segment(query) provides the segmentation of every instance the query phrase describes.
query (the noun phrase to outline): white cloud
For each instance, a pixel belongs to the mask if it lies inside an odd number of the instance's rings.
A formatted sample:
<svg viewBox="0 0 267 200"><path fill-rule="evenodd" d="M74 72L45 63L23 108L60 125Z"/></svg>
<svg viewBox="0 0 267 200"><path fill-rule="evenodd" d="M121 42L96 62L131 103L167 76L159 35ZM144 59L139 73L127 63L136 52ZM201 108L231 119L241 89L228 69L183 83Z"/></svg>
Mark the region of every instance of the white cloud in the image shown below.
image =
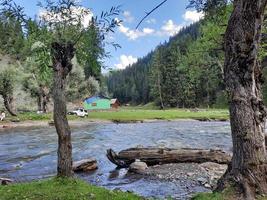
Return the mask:
<svg viewBox="0 0 267 200"><path fill-rule="evenodd" d="M161 28L160 32L159 30L158 33L158 34L162 36L163 35L165 35L172 36L176 34L182 29L183 25L179 25L174 23L170 18L169 20L165 22Z"/></svg>
<svg viewBox="0 0 267 200"><path fill-rule="evenodd" d="M47 22L51 22L56 23L64 21L72 21L72 24L77 24L77 22L80 22L84 27L88 27L89 24L93 16L93 13L89 9L82 7L71 7L71 9L64 12L64 14L58 14L49 12L45 10L40 10L39 13L39 18L44 21Z"/></svg>
<svg viewBox="0 0 267 200"><path fill-rule="evenodd" d="M151 24L156 24L156 22L157 22L155 18L151 18L151 19L146 20L146 23Z"/></svg>
<svg viewBox="0 0 267 200"><path fill-rule="evenodd" d="M135 18L132 16L130 11L125 11L123 12L124 20L122 21L130 23L134 22Z"/></svg>
<svg viewBox="0 0 267 200"><path fill-rule="evenodd" d="M120 59L120 63L119 64L115 64L115 67L118 69L124 69L128 66L133 64L133 63L137 62L138 59L137 58L132 56L133 55L126 56L128 55L121 55L119 61Z"/></svg>
<svg viewBox="0 0 267 200"><path fill-rule="evenodd" d="M155 32L155 30L150 28L144 28L143 31L144 34L151 34Z"/></svg>
<svg viewBox="0 0 267 200"><path fill-rule="evenodd" d="M194 22L198 21L205 16L204 15L202 12L198 12L195 10L193 11L186 11L184 15L183 14L183 19L188 22Z"/></svg>
<svg viewBox="0 0 267 200"><path fill-rule="evenodd" d="M119 31L129 38L131 40L135 40L139 38L139 37L143 37L148 35L152 35L155 31L154 29L148 28L144 28L141 30L129 29L131 28L125 27L122 23L119 27Z"/></svg>

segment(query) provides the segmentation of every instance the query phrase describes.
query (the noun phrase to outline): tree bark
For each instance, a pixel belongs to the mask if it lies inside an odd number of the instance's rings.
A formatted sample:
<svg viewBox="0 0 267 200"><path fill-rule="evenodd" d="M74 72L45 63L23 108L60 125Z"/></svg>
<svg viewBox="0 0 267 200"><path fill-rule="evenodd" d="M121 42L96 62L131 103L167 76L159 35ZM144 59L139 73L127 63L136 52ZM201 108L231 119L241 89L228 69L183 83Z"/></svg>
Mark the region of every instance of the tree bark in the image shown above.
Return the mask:
<svg viewBox="0 0 267 200"><path fill-rule="evenodd" d="M192 149L179 149L157 148L132 148L121 151L117 154L111 149L107 150L107 156L110 161L116 165L121 168L126 168L137 159L141 160L141 161L146 163L148 166L160 164L177 163L196 163L211 162L215 162L221 164L226 164L230 163L231 159L230 155L222 151L218 150Z"/></svg>
<svg viewBox="0 0 267 200"><path fill-rule="evenodd" d="M54 76L53 94L54 104L54 121L56 129L58 136L58 160L57 175L61 177L70 177L73 175L72 166L73 162L72 157L71 133L66 114L67 114L66 108L65 89L66 78L72 68L71 60L74 55L74 46L70 43L58 43L56 42L52 44L51 52L53 64Z"/></svg>
<svg viewBox="0 0 267 200"><path fill-rule="evenodd" d="M37 101L38 111L42 111L42 96L40 92L38 92Z"/></svg>
<svg viewBox="0 0 267 200"><path fill-rule="evenodd" d="M255 199L257 194L267 194L267 157L265 145L265 136L264 136L266 116L266 110L262 98L261 90L262 76L261 67L258 58L258 54L263 17L264 10L266 6L266 0L235 0L232 14L229 20L224 40L225 58L224 74L226 86L229 93L229 100L230 116L233 146L233 155L232 162L226 173L219 182L218 186L218 190L222 190L231 184L235 186L236 191L240 194L242 199Z"/></svg>
<svg viewBox="0 0 267 200"><path fill-rule="evenodd" d="M14 111L13 102L14 104L13 99L14 98L8 95L3 95L3 98L5 107L10 114L10 115L15 116L17 116L16 112Z"/></svg>
<svg viewBox="0 0 267 200"><path fill-rule="evenodd" d="M47 111L47 105L49 101L49 89L45 86L41 86L42 100L42 109L43 113L46 113Z"/></svg>

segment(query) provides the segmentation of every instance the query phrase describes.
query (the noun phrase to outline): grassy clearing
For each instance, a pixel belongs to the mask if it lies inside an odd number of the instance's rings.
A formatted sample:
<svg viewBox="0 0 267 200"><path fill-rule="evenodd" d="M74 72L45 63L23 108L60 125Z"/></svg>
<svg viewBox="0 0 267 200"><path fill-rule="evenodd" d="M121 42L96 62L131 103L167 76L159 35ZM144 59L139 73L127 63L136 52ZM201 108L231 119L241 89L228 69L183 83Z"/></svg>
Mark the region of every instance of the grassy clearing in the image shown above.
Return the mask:
<svg viewBox="0 0 267 200"><path fill-rule="evenodd" d="M107 111L89 112L89 117L81 118L76 116L70 115L68 117L69 120L106 120L122 122L132 122L137 121L158 119L161 120L188 119L209 120L226 120L229 118L229 114L228 110L224 109L203 109L196 112L185 109L176 109L160 110L142 109L138 107L135 110L135 107L131 107L129 108L122 108L116 111ZM9 117L6 119L7 121L19 119L21 121L51 121L53 118L52 113L44 114L40 114L29 112L25 113L20 113L17 117L13 118Z"/></svg>
<svg viewBox="0 0 267 200"><path fill-rule="evenodd" d="M0 186L0 199L3 200L87 200L91 199L102 200L138 200L143 199L138 196L131 193L126 193L119 191L110 191L100 187L92 186L83 181L75 179L58 179L54 178L55 179L34 182L28 183L18 184L7 186Z"/></svg>
<svg viewBox="0 0 267 200"><path fill-rule="evenodd" d="M170 120L177 119L194 119L205 120L209 119L226 120L229 118L229 113L227 110L221 109L217 109L201 110L197 112L192 112L188 110L181 109L161 110L143 110L139 109L133 110L126 109L122 109L116 112L110 112L106 111L102 112L95 112L89 113L89 118L94 119L114 120L123 121L123 120L128 121L136 121L152 119Z"/></svg>

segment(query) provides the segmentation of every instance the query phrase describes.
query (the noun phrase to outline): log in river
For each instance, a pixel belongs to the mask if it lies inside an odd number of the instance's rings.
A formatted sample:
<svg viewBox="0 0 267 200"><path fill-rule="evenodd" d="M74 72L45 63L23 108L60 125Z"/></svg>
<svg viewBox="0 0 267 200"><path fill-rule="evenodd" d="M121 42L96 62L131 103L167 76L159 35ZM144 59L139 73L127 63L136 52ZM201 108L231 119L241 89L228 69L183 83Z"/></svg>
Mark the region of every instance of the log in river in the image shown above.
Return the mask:
<svg viewBox="0 0 267 200"><path fill-rule="evenodd" d="M117 153L111 149L107 149L107 157L109 160L120 168L126 168L137 159L138 159L145 163L149 166L161 164L176 163L196 163L213 162L221 164L228 164L231 160L231 155L221 150L216 150L194 149L183 148L181 149L157 148L131 148L129 149L123 150Z"/></svg>

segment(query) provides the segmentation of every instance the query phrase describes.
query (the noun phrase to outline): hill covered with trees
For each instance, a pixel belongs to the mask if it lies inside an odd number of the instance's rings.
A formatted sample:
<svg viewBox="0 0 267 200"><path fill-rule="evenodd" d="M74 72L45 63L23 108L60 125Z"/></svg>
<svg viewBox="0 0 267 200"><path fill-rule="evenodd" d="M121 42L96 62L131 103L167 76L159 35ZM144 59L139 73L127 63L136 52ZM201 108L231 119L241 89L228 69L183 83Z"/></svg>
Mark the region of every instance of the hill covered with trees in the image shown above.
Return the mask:
<svg viewBox="0 0 267 200"><path fill-rule="evenodd" d="M140 59L134 64L123 70L111 71L107 78L108 90L112 96L118 98L122 103L143 104L154 102L161 107L204 107L213 106L222 107L227 105L227 99L224 91L223 76L223 66L224 60L222 44L224 33L231 8L229 7L226 12L213 16L208 16L196 23L190 25L184 28L176 35L170 38L168 42L158 45L155 50L151 52L146 56Z"/></svg>

